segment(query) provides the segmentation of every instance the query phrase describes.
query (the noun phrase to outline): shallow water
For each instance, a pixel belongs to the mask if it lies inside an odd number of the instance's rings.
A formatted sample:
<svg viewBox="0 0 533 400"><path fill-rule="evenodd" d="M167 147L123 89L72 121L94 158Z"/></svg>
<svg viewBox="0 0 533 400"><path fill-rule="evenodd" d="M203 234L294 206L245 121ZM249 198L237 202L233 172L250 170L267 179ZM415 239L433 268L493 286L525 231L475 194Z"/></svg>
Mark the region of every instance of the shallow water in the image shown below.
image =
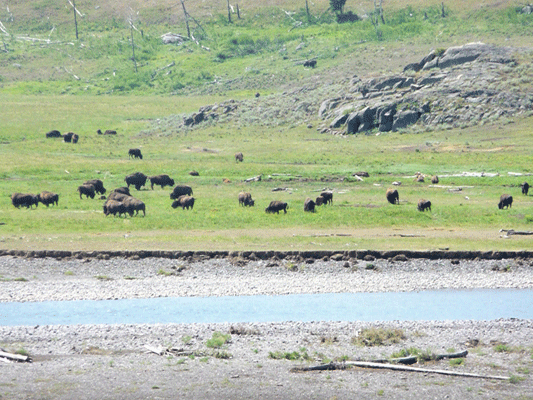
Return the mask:
<svg viewBox="0 0 533 400"><path fill-rule="evenodd" d="M314 321L381 321L404 320L486 320L506 318L533 319L533 290L503 289L481 289L477 290L450 290L407 292L304 294L269 296L195 297L107 300L57 301L14 303L0 303L0 325L11 326L26 325L114 324L129 323L192 323Z"/></svg>

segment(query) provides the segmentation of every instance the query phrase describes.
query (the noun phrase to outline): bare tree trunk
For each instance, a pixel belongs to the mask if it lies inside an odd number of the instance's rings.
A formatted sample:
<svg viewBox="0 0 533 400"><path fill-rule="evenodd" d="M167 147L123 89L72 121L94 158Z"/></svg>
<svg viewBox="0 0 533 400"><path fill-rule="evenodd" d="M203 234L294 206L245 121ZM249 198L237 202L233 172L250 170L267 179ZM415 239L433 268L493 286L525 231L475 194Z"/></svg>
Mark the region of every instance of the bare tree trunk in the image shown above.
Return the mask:
<svg viewBox="0 0 533 400"><path fill-rule="evenodd" d="M189 28L188 14L185 7L184 0L181 0L181 2L184 14L186 25L188 38L191 38L190 27Z"/></svg>
<svg viewBox="0 0 533 400"><path fill-rule="evenodd" d="M240 11L238 3L236 6L237 9L237 13L238 19L241 19L240 15Z"/></svg>
<svg viewBox="0 0 533 400"><path fill-rule="evenodd" d="M446 15L445 14L444 4L442 1L441 6L441 14L442 18L445 18Z"/></svg>
<svg viewBox="0 0 533 400"><path fill-rule="evenodd" d="M77 12L75 2L75 0L72 1L73 6L74 20L75 24L76 40L78 40L78 32L77 19L77 15L76 17Z"/></svg>
<svg viewBox="0 0 533 400"><path fill-rule="evenodd" d="M231 12L229 0L227 0L228 16L228 22L231 23L232 23L231 16Z"/></svg>
<svg viewBox="0 0 533 400"><path fill-rule="evenodd" d="M132 45L132 58L134 63L135 69L136 74L138 72L137 67L135 56L134 47L133 27L133 24L130 20L131 43Z"/></svg>

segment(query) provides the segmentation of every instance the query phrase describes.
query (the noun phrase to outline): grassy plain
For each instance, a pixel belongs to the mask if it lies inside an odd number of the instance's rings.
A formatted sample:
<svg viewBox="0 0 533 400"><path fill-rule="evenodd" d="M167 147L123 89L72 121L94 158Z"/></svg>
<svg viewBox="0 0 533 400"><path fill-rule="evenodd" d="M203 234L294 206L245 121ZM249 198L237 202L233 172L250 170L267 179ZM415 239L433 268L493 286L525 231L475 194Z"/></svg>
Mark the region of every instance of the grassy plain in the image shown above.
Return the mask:
<svg viewBox="0 0 533 400"><path fill-rule="evenodd" d="M518 13L519 3L505 4L496 1L446 2L446 18L441 17L441 1L386 2L385 9L386 24L374 27L367 18L352 24L336 24L325 0L313 2L309 20L301 3L292 1L241 2L242 19L228 23L225 8L209 3L187 2L188 11L202 23L203 29L194 24L193 34L202 44L163 45L159 36L170 31L185 34L177 2L130 2L131 9L115 2L75 2L84 15L80 20L80 39L74 40L70 9L44 1L33 2L15 1L0 17L10 35L4 36L0 53L0 247L12 249L342 249L530 249L528 236L501 239L499 229L529 230L533 219L531 196L521 196L519 185L525 178L507 172L531 174L530 118L502 120L472 128L419 133L389 133L378 136L331 136L317 133L318 120L274 125L234 121L188 131L176 131L170 122L207 104L233 99L251 99L257 90L273 104L288 105L284 92L329 76L341 79L398 71L407 63L420 60L429 50L478 40L518 46L530 43L532 17ZM179 183L192 185L197 200L193 211L172 210L168 189L144 189L133 194L147 204L147 217L121 218L103 217L101 200L80 199L75 189L87 179L102 179L107 190L124 185L124 176L136 171L151 175L167 173ZM59 207L16 210L9 201L13 192L38 193L44 189L61 194ZM334 190L334 206L319 207L317 214L303 213L303 202L326 188ZM77 145L43 137L51 129L76 132L81 138ZM267 215L263 210L273 198L289 202L287 215ZM383 194L393 181L399 181L400 206L388 205ZM138 72L134 72L127 18L132 17L139 30L134 33ZM441 177L440 187L412 182L416 171ZM241 190L250 191L256 201L256 208L239 208L236 197ZM514 195L515 201L511 210L498 210L496 203L503 192ZM362 15L373 10L373 1L356 6L348 2L347 9ZM420 213L415 208L419 198L432 200L432 212ZM129 160L127 150L135 146L142 149L144 160ZM319 60L317 70L304 70L299 62L311 58ZM118 129L117 137L96 135L98 129ZM365 170L371 175L360 182L351 174ZM484 177L456 176L465 172L486 172ZM233 153L243 151L244 163L235 163ZM261 182L245 183L245 178L261 175ZM529 75L514 84L532 85ZM193 169L199 172L198 178L187 174Z"/></svg>

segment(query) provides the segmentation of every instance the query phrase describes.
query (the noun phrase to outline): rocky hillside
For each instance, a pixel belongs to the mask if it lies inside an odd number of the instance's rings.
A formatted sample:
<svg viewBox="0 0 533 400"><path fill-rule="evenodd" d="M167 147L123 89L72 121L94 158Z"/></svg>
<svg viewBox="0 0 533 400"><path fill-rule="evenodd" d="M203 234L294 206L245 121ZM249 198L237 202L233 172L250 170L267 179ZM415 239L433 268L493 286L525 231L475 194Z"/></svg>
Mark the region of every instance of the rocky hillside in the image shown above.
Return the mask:
<svg viewBox="0 0 533 400"><path fill-rule="evenodd" d="M220 104L206 105L195 114L174 116L159 123L174 131L193 129L207 124L232 123L244 126L256 124L267 126L294 125L305 123L310 127L318 124L317 129L323 133L342 134L374 133L407 130L415 132L437 129L459 128L498 121L513 117L530 115L533 105L530 83L533 75L532 61L533 49L501 47L480 43L470 43L462 46L434 50L418 62L405 65L402 72L391 75L366 77L350 76L333 82L318 75L300 85L296 85L281 94L262 96L259 92L250 100L228 100Z"/></svg>

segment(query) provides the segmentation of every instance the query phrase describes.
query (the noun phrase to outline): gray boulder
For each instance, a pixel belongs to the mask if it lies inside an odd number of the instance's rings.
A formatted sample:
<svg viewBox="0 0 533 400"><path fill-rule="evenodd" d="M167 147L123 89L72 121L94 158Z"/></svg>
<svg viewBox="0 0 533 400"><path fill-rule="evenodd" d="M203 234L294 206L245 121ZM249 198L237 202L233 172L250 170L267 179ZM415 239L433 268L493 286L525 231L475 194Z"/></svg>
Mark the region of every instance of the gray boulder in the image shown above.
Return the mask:
<svg viewBox="0 0 533 400"><path fill-rule="evenodd" d="M418 110L407 110L397 113L393 120L392 130L395 131L405 128L417 122L421 115L421 112Z"/></svg>

